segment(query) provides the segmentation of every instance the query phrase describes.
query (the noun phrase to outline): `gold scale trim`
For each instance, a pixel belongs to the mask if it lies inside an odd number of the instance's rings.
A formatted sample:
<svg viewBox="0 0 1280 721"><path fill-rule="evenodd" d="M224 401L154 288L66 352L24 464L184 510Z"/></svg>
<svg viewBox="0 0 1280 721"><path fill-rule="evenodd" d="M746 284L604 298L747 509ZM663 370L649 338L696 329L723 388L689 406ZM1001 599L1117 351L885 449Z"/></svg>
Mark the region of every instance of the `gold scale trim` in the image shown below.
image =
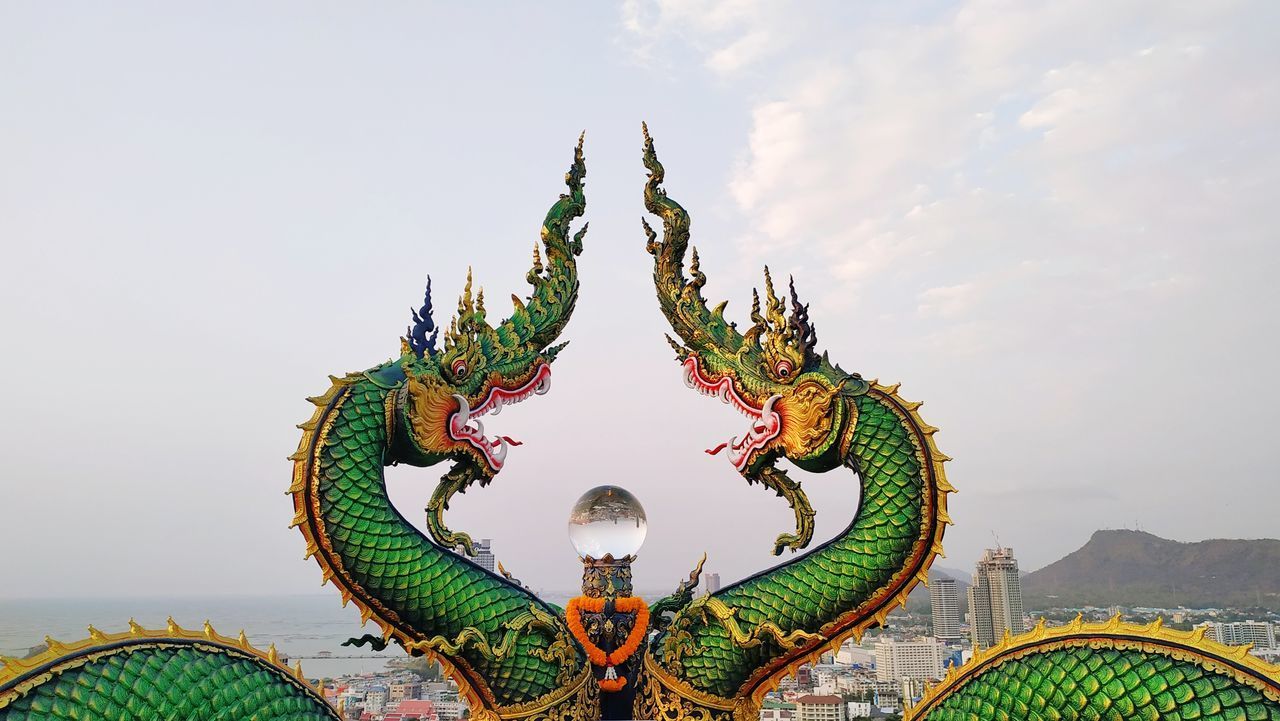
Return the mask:
<svg viewBox="0 0 1280 721"><path fill-rule="evenodd" d="M590 667L586 665L575 680L563 687L532 701L514 705L472 709L472 718L476 721L583 721L582 712L598 708L599 689Z"/></svg>
<svg viewBox="0 0 1280 721"><path fill-rule="evenodd" d="M729 721L739 719L758 718L758 704L750 696L733 699L721 697L698 690L670 673L660 665L651 653L645 652L643 662L644 681L637 695L637 715L662 721Z"/></svg>

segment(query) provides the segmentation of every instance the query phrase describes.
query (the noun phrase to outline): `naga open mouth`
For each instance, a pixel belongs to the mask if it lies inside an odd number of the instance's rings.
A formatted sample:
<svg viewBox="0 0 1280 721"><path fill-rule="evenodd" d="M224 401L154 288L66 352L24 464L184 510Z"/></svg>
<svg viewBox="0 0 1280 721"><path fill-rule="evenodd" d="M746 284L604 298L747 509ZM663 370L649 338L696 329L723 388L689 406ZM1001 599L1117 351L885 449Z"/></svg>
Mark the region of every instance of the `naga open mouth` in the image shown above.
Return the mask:
<svg viewBox="0 0 1280 721"><path fill-rule="evenodd" d="M781 428L781 416L773 409L775 402L782 397L776 394L769 397L761 408L757 408L739 395L728 376L713 381L703 373L696 356L690 356L683 363L684 381L687 386L705 395L720 398L722 402L730 405L752 421L746 436L736 437L711 449L706 449L708 454L715 455L727 448L729 459L738 471L744 471L752 454L762 448L779 435Z"/></svg>
<svg viewBox="0 0 1280 721"><path fill-rule="evenodd" d="M509 446L518 446L522 443L507 436L485 437L483 423L478 419L485 414L499 414L503 407L516 404L532 396L545 394L550 388L550 364L543 363L539 366L530 380L517 388L509 389L493 386L483 401L473 410L465 398L457 393L453 395L460 408L449 417L448 430L450 438L456 441L465 441L481 452L494 472L501 471Z"/></svg>

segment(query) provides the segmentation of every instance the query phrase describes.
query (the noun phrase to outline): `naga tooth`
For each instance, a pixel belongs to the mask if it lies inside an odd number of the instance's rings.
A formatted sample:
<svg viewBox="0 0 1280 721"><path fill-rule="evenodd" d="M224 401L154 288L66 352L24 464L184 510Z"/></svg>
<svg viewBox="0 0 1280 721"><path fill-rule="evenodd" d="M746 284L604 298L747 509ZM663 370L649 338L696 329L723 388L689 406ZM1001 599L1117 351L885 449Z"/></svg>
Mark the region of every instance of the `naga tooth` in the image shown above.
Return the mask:
<svg viewBox="0 0 1280 721"><path fill-rule="evenodd" d="M546 393L550 390L551 381L550 380L550 375L545 375L540 380L534 390L537 395L542 395Z"/></svg>
<svg viewBox="0 0 1280 721"><path fill-rule="evenodd" d="M465 426L470 417L470 409L469 404L465 398L457 393L451 396L457 401L459 408L456 414L459 427Z"/></svg>
<svg viewBox="0 0 1280 721"><path fill-rule="evenodd" d="M474 433L478 437L483 438L484 434L484 426L482 420L476 419Z"/></svg>
<svg viewBox="0 0 1280 721"><path fill-rule="evenodd" d="M776 401L780 400L780 395L775 394L769 397L766 401L760 413L761 416L767 416L773 414L773 407Z"/></svg>
<svg viewBox="0 0 1280 721"><path fill-rule="evenodd" d="M503 407L503 402L501 396L495 396L492 408L489 412L493 415L499 415Z"/></svg>
<svg viewBox="0 0 1280 721"><path fill-rule="evenodd" d="M496 465L501 466L505 460L507 453L508 446L505 440L500 437L497 441L497 445L491 452L492 458L496 461Z"/></svg>

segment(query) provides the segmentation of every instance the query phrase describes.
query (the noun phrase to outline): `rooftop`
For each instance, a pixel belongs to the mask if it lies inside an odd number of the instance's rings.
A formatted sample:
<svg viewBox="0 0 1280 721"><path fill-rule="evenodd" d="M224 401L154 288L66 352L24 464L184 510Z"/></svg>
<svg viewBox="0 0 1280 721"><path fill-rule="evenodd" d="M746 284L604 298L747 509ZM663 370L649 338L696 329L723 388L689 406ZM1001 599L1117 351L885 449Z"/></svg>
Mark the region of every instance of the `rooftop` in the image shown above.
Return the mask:
<svg viewBox="0 0 1280 721"><path fill-rule="evenodd" d="M798 704L821 705L841 704L843 701L841 697L833 695L810 695L801 696L794 701Z"/></svg>

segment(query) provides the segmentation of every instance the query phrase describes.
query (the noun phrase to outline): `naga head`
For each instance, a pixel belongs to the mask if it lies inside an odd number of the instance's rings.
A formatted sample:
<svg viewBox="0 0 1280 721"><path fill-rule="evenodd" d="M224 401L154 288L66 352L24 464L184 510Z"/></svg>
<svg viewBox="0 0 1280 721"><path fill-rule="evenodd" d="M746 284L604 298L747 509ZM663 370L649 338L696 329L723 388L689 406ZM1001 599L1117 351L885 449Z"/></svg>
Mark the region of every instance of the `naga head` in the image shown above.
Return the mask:
<svg viewBox="0 0 1280 721"><path fill-rule="evenodd" d="M774 460L784 456L805 470L826 471L842 463L840 445L852 413L846 397L865 393L869 386L858 374L844 372L816 349L816 331L809 318L808 306L801 301L792 281L785 295L780 296L766 267L763 299L754 291L749 326L744 330L724 318L725 302L710 309L700 292L707 278L700 268L697 250L692 250L686 275L685 254L689 246L689 214L660 187L665 175L646 127L643 161L650 174L645 189L646 209L663 219L662 241L646 221L647 249L655 257L654 278L660 305L678 339L668 338L683 368L685 385L733 407L749 420L745 432L708 451L714 455L724 450L735 468L753 482L770 473Z"/></svg>
<svg viewBox="0 0 1280 721"><path fill-rule="evenodd" d="M566 180L569 190L549 210L541 232L542 251L534 245L533 265L526 278L534 289L525 301L512 294L514 309L510 317L494 325L488 320L483 289L474 292L470 271L455 314L437 347L440 330L433 321L429 278L423 308L413 312L413 322L402 341L401 359L370 374L376 380L379 373L386 373L389 380L405 379L399 386L392 421L396 430L391 460L426 466L447 459L458 461L452 474L462 486L479 479L484 484L503 468L509 445L520 445L507 436L487 435L481 416L498 414L505 407L546 392L550 388L551 364L565 343L555 344L575 305L579 285L575 258L581 251L586 224L570 239L569 223L586 211L582 181L585 171L581 138Z"/></svg>

